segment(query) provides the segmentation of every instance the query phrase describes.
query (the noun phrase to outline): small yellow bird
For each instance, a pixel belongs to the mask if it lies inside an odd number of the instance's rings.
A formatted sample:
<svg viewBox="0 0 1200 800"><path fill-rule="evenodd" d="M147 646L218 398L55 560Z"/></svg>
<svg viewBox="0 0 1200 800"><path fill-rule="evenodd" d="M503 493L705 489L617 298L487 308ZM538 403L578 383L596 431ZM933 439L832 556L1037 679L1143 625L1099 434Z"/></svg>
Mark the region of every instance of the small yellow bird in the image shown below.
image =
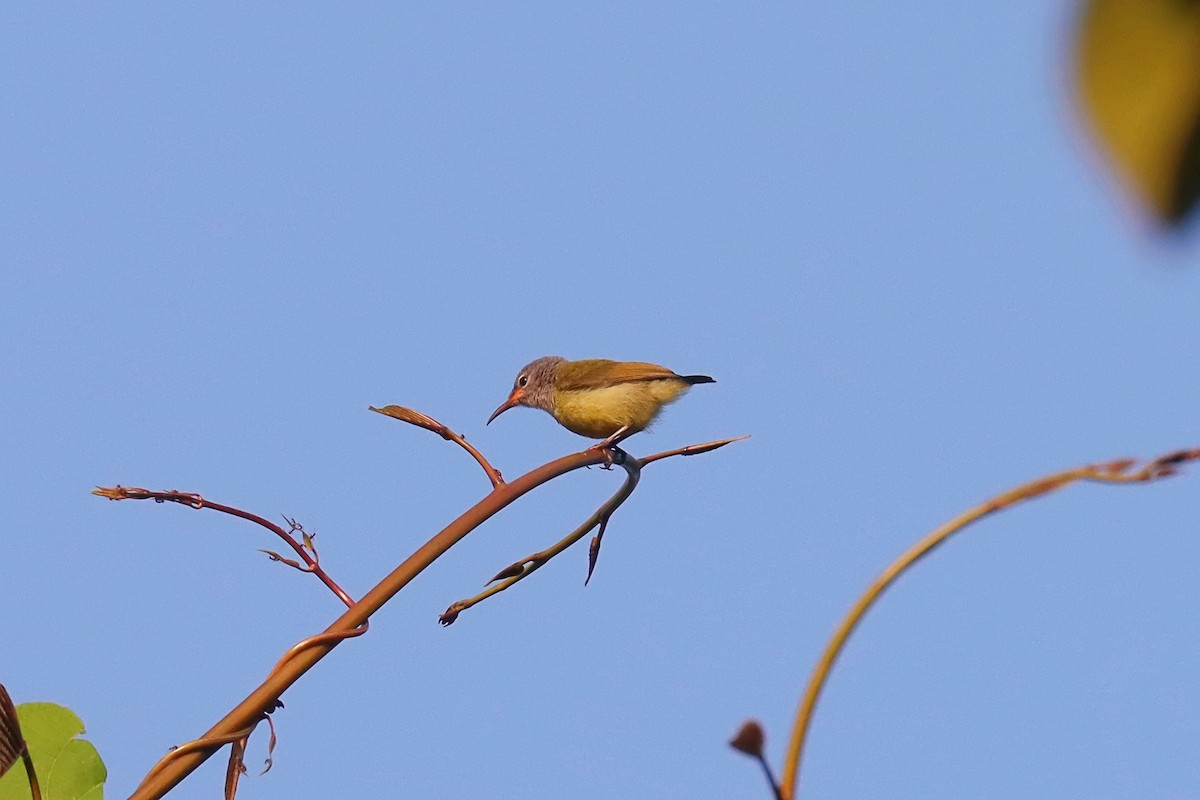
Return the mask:
<svg viewBox="0 0 1200 800"><path fill-rule="evenodd" d="M594 447L609 447L650 426L664 406L678 399L693 385L715 382L713 378L703 375L679 375L664 367L644 362L620 362L602 359L570 361L558 356L546 356L530 363L519 372L508 399L496 409L488 419L488 424L505 411L516 406L526 406L545 410L567 429L582 436L605 439Z"/></svg>

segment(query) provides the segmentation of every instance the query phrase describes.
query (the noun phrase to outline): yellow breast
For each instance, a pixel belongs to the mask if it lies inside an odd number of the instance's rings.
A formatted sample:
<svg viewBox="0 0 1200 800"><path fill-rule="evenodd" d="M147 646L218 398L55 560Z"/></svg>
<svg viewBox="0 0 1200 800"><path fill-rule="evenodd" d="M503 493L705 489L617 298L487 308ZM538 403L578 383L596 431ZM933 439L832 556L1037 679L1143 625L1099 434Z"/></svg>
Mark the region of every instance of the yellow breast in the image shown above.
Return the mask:
<svg viewBox="0 0 1200 800"><path fill-rule="evenodd" d="M647 428L665 405L679 398L690 387L681 378L620 383L611 386L555 392L553 415L560 424L577 434L593 438L606 438L625 426L631 433Z"/></svg>

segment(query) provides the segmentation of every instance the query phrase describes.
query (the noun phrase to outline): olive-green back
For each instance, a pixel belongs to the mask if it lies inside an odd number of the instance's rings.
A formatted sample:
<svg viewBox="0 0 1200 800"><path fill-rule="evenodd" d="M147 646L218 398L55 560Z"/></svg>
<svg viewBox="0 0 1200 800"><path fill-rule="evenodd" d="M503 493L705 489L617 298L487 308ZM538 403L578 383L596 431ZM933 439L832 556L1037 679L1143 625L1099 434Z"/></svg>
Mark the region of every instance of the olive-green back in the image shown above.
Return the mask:
<svg viewBox="0 0 1200 800"><path fill-rule="evenodd" d="M556 372L555 389L559 391L573 391L611 386L623 383L682 378L672 371L662 366L643 362L620 362L603 359L587 359L564 362L558 366Z"/></svg>

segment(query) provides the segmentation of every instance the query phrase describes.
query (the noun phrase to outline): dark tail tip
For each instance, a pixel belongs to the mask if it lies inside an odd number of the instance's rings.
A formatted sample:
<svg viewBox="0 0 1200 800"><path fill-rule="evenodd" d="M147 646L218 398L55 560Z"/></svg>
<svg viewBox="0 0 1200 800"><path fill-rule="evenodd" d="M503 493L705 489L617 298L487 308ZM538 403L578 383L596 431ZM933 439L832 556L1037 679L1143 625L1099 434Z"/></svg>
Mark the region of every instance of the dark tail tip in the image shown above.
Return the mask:
<svg viewBox="0 0 1200 800"><path fill-rule="evenodd" d="M686 376L680 376L690 385L702 384L709 383L715 383L716 381L711 377L704 375L688 375Z"/></svg>

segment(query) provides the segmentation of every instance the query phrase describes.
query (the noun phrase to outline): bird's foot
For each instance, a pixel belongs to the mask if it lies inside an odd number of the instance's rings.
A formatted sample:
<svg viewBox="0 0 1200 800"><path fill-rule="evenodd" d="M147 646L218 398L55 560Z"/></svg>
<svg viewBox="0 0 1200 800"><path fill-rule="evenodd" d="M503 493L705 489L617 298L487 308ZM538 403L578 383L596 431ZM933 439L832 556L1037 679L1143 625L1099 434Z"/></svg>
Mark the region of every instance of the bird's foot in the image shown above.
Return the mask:
<svg viewBox="0 0 1200 800"><path fill-rule="evenodd" d="M602 468L611 469L614 464L623 464L628 454L616 446L627 434L629 426L623 426L603 441L594 444L587 448L586 452L598 450L605 452L605 462Z"/></svg>
<svg viewBox="0 0 1200 800"><path fill-rule="evenodd" d="M601 468L607 470L611 470L614 465L620 465L624 464L627 458L627 454L620 448L614 445L604 448L605 458L605 462Z"/></svg>

